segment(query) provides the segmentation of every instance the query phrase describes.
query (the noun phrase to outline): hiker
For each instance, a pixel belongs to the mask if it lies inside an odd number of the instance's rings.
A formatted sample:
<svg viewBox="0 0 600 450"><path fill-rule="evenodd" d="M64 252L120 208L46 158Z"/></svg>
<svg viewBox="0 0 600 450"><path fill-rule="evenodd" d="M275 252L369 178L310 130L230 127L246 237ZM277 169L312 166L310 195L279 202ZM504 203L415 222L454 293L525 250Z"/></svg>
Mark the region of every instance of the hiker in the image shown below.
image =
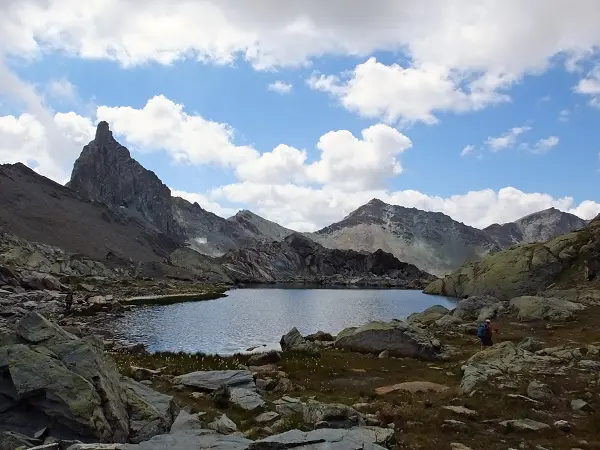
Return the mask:
<svg viewBox="0 0 600 450"><path fill-rule="evenodd" d="M477 332L477 336L479 337L481 344L481 351L485 347L489 347L493 345L492 336L491 319L486 319L479 327Z"/></svg>
<svg viewBox="0 0 600 450"><path fill-rule="evenodd" d="M68 292L65 299L65 310L66 312L70 312L72 306L73 300L73 294L72 292Z"/></svg>

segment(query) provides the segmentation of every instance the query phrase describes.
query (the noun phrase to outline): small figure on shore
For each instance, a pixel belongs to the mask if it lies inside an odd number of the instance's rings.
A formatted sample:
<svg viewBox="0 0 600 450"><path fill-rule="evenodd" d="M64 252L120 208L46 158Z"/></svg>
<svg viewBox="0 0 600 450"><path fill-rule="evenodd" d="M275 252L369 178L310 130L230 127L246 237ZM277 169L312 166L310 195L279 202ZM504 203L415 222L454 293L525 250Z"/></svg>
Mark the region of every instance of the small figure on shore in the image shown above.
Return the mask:
<svg viewBox="0 0 600 450"><path fill-rule="evenodd" d="M493 346L492 337L493 333L491 326L491 319L486 319L478 328L477 332L477 336L479 337L481 344L481 351L485 347L489 347ZM499 332L496 328L494 332Z"/></svg>
<svg viewBox="0 0 600 450"><path fill-rule="evenodd" d="M73 294L72 292L68 292L65 299L65 311L70 313L72 305L73 301Z"/></svg>

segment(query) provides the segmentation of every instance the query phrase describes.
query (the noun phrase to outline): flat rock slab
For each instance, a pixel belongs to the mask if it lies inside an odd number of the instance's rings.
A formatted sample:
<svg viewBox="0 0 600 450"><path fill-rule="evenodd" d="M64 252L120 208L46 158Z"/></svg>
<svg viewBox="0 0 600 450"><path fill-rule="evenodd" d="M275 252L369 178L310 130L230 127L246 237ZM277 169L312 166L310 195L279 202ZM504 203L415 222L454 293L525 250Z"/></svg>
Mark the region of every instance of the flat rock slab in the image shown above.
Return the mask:
<svg viewBox="0 0 600 450"><path fill-rule="evenodd" d="M240 388L252 390L256 391L256 385L251 372L247 370L223 370L221 371L199 371L190 373L176 377L173 382L174 385L183 385L189 387L193 387L203 391L211 392L217 389L222 385L225 384L232 388Z"/></svg>
<svg viewBox="0 0 600 450"><path fill-rule="evenodd" d="M449 411L453 412L456 414L463 415L469 417L474 417L478 416L478 412L462 406L450 405L448 406L443 406L442 408Z"/></svg>
<svg viewBox="0 0 600 450"><path fill-rule="evenodd" d="M426 392L445 392L450 388L447 386L435 383L422 381L413 381L411 382L406 382L393 385L386 386L378 388L375 391L377 395L385 395L393 392L400 391L415 393Z"/></svg>
<svg viewBox="0 0 600 450"><path fill-rule="evenodd" d="M287 416L295 414L300 414L303 412L304 404L300 399L287 396L285 396L280 399L273 402L273 406L274 405L277 412L283 416Z"/></svg>
<svg viewBox="0 0 600 450"><path fill-rule="evenodd" d="M293 430L261 440L248 447L248 450L260 450L276 447L266 447L265 443L281 444L281 448L296 448L304 450L385 450L384 446L393 434L393 431L379 428L375 431L375 427L359 427L351 429L320 429L308 432L304 432L297 430ZM381 430L380 434L377 430Z"/></svg>
<svg viewBox="0 0 600 450"><path fill-rule="evenodd" d="M276 412L270 411L271 412L266 412L261 414L255 418L256 423L262 424L265 423L271 422L280 417L280 414Z"/></svg>
<svg viewBox="0 0 600 450"><path fill-rule="evenodd" d="M265 406L265 402L261 396L254 390L242 388L232 388L230 394L230 401L237 406L247 411L252 411L256 409L261 408Z"/></svg>
<svg viewBox="0 0 600 450"><path fill-rule="evenodd" d="M529 419L517 419L515 420L509 420L501 422L500 421L500 425L506 428L514 430L525 431L539 431L551 428L549 425Z"/></svg>

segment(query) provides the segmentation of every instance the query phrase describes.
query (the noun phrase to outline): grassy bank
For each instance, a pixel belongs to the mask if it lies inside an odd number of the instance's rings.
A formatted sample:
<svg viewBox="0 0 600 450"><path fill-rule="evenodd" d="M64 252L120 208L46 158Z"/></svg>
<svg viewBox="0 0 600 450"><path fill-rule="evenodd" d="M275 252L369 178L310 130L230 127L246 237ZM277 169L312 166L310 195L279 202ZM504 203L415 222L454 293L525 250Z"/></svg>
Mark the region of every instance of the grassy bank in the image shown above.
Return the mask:
<svg viewBox="0 0 600 450"><path fill-rule="evenodd" d="M126 298L120 301L122 304L129 305L165 305L193 301L213 300L220 298L227 297L226 289L216 289L212 290L207 290L191 292L167 294L163 294L139 296Z"/></svg>

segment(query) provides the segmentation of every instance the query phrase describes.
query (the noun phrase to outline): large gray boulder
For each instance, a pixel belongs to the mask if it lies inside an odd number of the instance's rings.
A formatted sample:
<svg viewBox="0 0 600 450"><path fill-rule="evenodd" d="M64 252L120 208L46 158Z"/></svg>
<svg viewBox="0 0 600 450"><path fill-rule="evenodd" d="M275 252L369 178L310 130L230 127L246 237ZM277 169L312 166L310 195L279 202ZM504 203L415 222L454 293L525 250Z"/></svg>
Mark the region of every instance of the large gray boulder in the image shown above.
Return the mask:
<svg viewBox="0 0 600 450"><path fill-rule="evenodd" d="M357 328L347 328L339 333L335 342L335 347L357 352L378 354L383 351L388 351L390 356L409 357L428 359L436 359L441 357L443 349L441 343L429 332L415 325L399 321L390 322L372 322Z"/></svg>
<svg viewBox="0 0 600 450"><path fill-rule="evenodd" d="M534 296L520 296L512 299L510 303L512 309L517 312L517 318L522 321L534 321L538 320L559 321L566 321L575 319L576 313L585 309L585 305L558 298Z"/></svg>
<svg viewBox="0 0 600 450"><path fill-rule="evenodd" d="M409 315L406 321L409 323L416 323L428 326L432 324L450 312L451 311L443 306L439 305L435 305L428 308L421 312Z"/></svg>
<svg viewBox="0 0 600 450"><path fill-rule="evenodd" d="M241 388L245 389L256 390L256 385L252 373L247 370L222 370L218 371L199 371L186 374L174 378L173 384L191 387L207 392L212 392L224 385L231 387Z"/></svg>
<svg viewBox="0 0 600 450"><path fill-rule="evenodd" d="M459 301L455 309L453 310L452 315L464 321L474 321L479 319L481 314L482 310L490 308L499 303L499 300L495 297L487 295L480 295L478 296L471 296L465 299ZM482 319L488 318L487 316Z"/></svg>
<svg viewBox="0 0 600 450"><path fill-rule="evenodd" d="M285 335L281 337L280 344L282 350L287 351L293 351L318 355L320 354L320 350L318 346L312 342L305 339L301 334L295 326Z"/></svg>
<svg viewBox="0 0 600 450"><path fill-rule="evenodd" d="M175 401L174 397L157 392L147 386L127 377L123 377L121 381L126 390L128 407L130 418L130 435L129 442L138 443L149 439L156 435L163 434L169 431L180 409Z"/></svg>
<svg viewBox="0 0 600 450"><path fill-rule="evenodd" d="M561 374L555 365L561 361L556 358L534 354L519 347L510 341L505 341L472 356L463 367L463 376L461 382L461 390L466 393L470 393L481 383L492 383L496 380L506 380L515 377L520 373L530 373Z"/></svg>
<svg viewBox="0 0 600 450"><path fill-rule="evenodd" d="M126 393L120 383L120 377L114 362L104 355L102 342L92 337L80 339L68 333L36 313L29 313L20 322L15 333L4 338L0 353L0 365L2 404L0 411L0 431L10 430L30 435L43 428L48 428L52 436L61 439L75 439L100 442L125 442L129 435L129 425Z"/></svg>

